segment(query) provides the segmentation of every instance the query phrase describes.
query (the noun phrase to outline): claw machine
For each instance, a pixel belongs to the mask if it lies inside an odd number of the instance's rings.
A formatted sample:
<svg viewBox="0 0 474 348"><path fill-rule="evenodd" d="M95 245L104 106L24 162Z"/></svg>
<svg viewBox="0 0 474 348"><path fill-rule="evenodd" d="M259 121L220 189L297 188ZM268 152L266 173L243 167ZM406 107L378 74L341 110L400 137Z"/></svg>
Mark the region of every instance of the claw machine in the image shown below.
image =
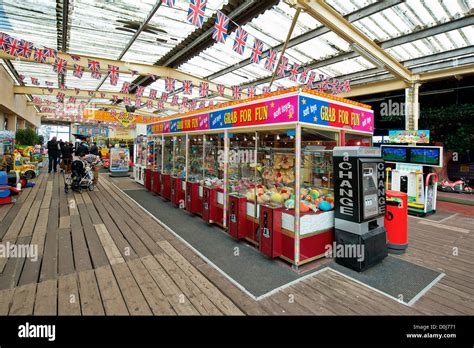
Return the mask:
<svg viewBox="0 0 474 348"><path fill-rule="evenodd" d="M173 168L173 147L174 145L173 136L164 136L162 142L162 152L163 150L162 158L162 171L160 180L161 188L160 192L162 197L167 200L171 200L171 175Z"/></svg>
<svg viewBox="0 0 474 348"><path fill-rule="evenodd" d="M186 184L185 180L186 176L186 143L187 135L182 135L178 136L173 136L173 146L172 169L170 180L170 199L173 205L177 207L184 208L185 206L185 196Z"/></svg>
<svg viewBox="0 0 474 348"><path fill-rule="evenodd" d="M134 180L138 183L144 186L145 180L146 159L147 145L147 138L144 136L139 136L135 139L134 150L134 165L133 170Z"/></svg>
<svg viewBox="0 0 474 348"><path fill-rule="evenodd" d="M195 214L202 215L202 188L201 183L204 177L204 135L199 135L190 134L188 137L187 154L188 152L186 168L188 168L186 181L185 200L185 207L188 212Z"/></svg>
<svg viewBox="0 0 474 348"><path fill-rule="evenodd" d="M151 136L148 141L148 146L149 150L147 156L147 166L150 170L150 189L152 193L160 194L161 188L161 180L162 154L162 136Z"/></svg>

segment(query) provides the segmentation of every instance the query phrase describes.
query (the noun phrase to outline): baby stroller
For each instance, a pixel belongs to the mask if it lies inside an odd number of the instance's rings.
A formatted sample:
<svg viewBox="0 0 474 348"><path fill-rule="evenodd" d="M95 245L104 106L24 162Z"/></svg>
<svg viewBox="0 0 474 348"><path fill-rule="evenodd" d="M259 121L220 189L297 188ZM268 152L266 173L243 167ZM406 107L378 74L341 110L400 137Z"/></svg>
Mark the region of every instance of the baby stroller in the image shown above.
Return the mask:
<svg viewBox="0 0 474 348"><path fill-rule="evenodd" d="M94 190L93 178L93 174L91 166L87 161L83 160L74 160L71 164L71 174L65 177L65 192L68 193L71 189L77 192L82 192L83 189L87 189L90 191Z"/></svg>

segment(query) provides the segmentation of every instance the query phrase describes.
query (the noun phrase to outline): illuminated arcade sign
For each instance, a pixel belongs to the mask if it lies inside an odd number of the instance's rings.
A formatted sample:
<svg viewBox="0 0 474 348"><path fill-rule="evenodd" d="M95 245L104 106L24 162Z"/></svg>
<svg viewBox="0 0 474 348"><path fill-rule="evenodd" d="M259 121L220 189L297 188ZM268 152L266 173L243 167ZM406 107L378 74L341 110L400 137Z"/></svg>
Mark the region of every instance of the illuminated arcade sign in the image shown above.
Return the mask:
<svg viewBox="0 0 474 348"><path fill-rule="evenodd" d="M389 130L389 143L406 143L408 144L413 143L418 143L429 144L430 132L429 130Z"/></svg>

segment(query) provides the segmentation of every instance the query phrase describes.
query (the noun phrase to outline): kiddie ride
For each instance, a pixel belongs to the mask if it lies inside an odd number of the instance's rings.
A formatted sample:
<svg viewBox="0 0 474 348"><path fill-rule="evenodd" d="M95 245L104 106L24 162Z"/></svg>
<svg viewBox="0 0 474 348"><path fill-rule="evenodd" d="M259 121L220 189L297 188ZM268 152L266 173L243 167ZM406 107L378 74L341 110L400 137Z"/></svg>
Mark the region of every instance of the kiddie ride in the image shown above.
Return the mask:
<svg viewBox="0 0 474 348"><path fill-rule="evenodd" d="M13 171L17 171L20 173L20 177L24 177L25 179L30 180L38 176L39 174L39 170L37 164L28 161L28 157L23 157L19 150L16 150L15 154L14 155L13 167Z"/></svg>
<svg viewBox="0 0 474 348"><path fill-rule="evenodd" d="M447 179L444 179L440 184L439 189L444 192L459 193L471 194L474 193L474 189L467 185L465 181L461 178L462 179L453 182Z"/></svg>
<svg viewBox="0 0 474 348"><path fill-rule="evenodd" d="M7 204L13 203L12 196L13 195L17 194L22 191L18 189L10 186L8 182L8 177L6 172L2 171L0 173L0 205Z"/></svg>
<svg viewBox="0 0 474 348"><path fill-rule="evenodd" d="M412 215L423 216L429 215L436 212L436 203L437 195L438 177L436 173L424 174L424 167L441 167L443 148L430 146L412 146L382 145L382 151L385 161L391 163L395 163L395 169L387 168L386 188L395 191L407 193L408 197L408 213Z"/></svg>

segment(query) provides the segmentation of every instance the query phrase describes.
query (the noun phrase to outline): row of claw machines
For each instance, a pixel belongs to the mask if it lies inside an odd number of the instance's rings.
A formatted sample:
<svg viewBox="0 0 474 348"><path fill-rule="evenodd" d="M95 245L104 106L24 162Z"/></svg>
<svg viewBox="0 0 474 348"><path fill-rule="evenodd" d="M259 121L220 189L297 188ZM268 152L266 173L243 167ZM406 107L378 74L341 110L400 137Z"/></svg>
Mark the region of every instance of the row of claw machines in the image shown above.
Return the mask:
<svg viewBox="0 0 474 348"><path fill-rule="evenodd" d="M141 139L141 150L146 163L143 175L143 185L175 206L199 217L206 223L218 224L237 240L244 240L254 245L265 255L272 258L278 257L298 266L324 256L327 244L332 245L334 238L333 148L339 145L370 146L374 120L372 111L369 106L309 90L294 88L247 100L220 105L211 109L200 110L192 114L185 114L148 126L146 139Z"/></svg>

